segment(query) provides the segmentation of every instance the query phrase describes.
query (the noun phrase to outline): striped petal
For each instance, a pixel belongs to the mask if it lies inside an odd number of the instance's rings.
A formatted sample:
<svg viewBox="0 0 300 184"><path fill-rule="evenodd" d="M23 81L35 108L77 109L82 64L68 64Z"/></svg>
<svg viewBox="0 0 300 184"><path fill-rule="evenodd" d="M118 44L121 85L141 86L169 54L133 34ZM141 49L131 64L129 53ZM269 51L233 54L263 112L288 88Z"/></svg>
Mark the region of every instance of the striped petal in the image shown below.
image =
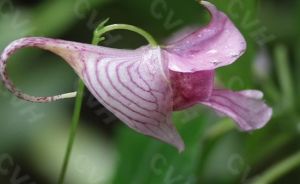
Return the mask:
<svg viewBox="0 0 300 184"><path fill-rule="evenodd" d="M208 101L202 101L201 103L214 109L218 112L222 113L228 116L234 120L242 131L250 131L261 128L270 120L272 113L272 109L265 104L262 100L263 95L260 91L252 90L247 90L238 92L234 92L227 90L213 90L211 97Z"/></svg>
<svg viewBox="0 0 300 184"><path fill-rule="evenodd" d="M202 1L202 5L206 7L212 16L210 24L207 26L191 33L190 33L183 37L184 33L181 32L180 34L181 39L173 38L174 42L170 45L166 47L165 52L169 60L169 68L174 71L183 72L192 72L204 70L212 70L219 67L230 64L240 57L244 52L246 48L246 43L244 38L239 31L231 21L224 13L217 10L215 6L208 2ZM187 33L191 31L189 30Z"/></svg>
<svg viewBox="0 0 300 184"><path fill-rule="evenodd" d="M130 127L141 133L152 136L175 146L181 151L184 149L184 144L171 122L172 102L172 93L170 85L169 76L166 63L162 60L161 49L157 48L144 47L139 49L132 53L125 56L107 57L99 56L85 60L84 64L83 79L91 92L104 106L112 112L120 119Z"/></svg>
<svg viewBox="0 0 300 184"><path fill-rule="evenodd" d="M23 93L17 89L9 79L6 70L6 65L9 57L17 50L24 47L36 47L48 50L62 57L72 67L85 83L87 87L96 98L108 109L127 125L138 132L151 136L175 146L181 151L184 149L184 143L171 122L172 102L172 92L166 60L162 59L161 48L152 48L147 46L136 50L126 50L114 49L73 42L44 38L32 37L18 40L10 44L3 52L0 59L0 71L1 77L6 87L17 96L25 100L36 102L48 102L69 97L74 97L74 94L60 95L52 97L34 97Z"/></svg>

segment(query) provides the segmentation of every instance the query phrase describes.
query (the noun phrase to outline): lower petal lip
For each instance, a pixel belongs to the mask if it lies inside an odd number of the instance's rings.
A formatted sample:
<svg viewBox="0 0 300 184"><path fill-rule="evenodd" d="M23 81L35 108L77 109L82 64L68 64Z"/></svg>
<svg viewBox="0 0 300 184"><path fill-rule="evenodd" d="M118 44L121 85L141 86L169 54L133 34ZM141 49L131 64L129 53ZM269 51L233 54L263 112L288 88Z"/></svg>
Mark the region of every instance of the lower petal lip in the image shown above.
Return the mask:
<svg viewBox="0 0 300 184"><path fill-rule="evenodd" d="M236 122L238 127L243 131L250 131L254 130L259 129L265 126L267 122L271 119L272 113L272 109L263 102L264 101L257 97L262 97L260 92L251 90L239 92L235 92L227 90L214 90L211 97L208 101L204 102L199 102L212 108L219 112L223 113L231 118Z"/></svg>

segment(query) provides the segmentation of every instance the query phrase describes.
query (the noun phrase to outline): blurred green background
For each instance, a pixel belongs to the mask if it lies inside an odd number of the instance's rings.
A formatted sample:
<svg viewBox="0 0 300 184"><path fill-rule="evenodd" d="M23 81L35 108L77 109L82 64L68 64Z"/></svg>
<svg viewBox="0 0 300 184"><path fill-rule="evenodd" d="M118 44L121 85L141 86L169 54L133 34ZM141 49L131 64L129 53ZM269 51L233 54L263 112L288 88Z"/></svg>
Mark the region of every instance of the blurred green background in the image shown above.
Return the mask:
<svg viewBox="0 0 300 184"><path fill-rule="evenodd" d="M200 106L174 114L173 118L186 144L186 150L181 154L168 145L136 133L120 122L106 110L86 90L80 125L66 179L67 184L200 184L263 183L300 183L300 154L300 99L297 95L300 91L300 1L258 0L211 0L232 19L247 39L248 47L247 52L235 64L217 70L218 84L235 90L252 88L264 91L266 102L274 108L274 116L270 123L263 129L250 133L243 133L236 129L231 120L218 117L214 112ZM93 30L98 23L110 16L110 23L125 23L138 26L148 31L161 43L177 30L190 26L204 26L209 20L208 13L193 0L73 0L0 0L0 51L13 40L26 36L43 36L87 43L91 42ZM19 100L12 95L0 84L0 184L17 184L34 183L53 184L57 182L66 147L74 103L74 99L47 104L35 104ZM10 76L19 88L32 95L51 95L76 90L77 77L69 66L58 57L50 53L35 49L23 49L13 56L9 63ZM106 35L106 40L103 45L118 48L136 48L146 43L139 35L125 31L113 31Z"/></svg>

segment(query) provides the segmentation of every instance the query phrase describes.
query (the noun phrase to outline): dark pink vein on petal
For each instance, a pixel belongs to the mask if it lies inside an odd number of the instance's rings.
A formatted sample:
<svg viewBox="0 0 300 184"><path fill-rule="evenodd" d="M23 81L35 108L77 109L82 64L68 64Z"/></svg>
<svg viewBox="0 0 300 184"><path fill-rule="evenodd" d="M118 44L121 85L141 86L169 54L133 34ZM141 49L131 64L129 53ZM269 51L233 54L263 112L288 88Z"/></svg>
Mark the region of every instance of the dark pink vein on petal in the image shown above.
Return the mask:
<svg viewBox="0 0 300 184"><path fill-rule="evenodd" d="M101 103L102 103L113 110L114 111L120 114L128 119L138 123L145 124L150 123L148 122L146 122L135 119L129 116L125 113L119 109L107 103L106 102L103 98L95 88L93 85L92 81L91 83L91 78L90 74L86 71L86 69L85 70L85 73L84 71L86 78L87 76L87 82L88 82L91 89L94 93L101 101ZM97 70L95 69L96 74L97 74ZM87 66L85 63L85 68L87 67ZM153 122L149 122L151 123L149 124L153 124ZM101 88L103 88L104 89L102 85ZM95 64L97 63L96 61Z"/></svg>
<svg viewBox="0 0 300 184"><path fill-rule="evenodd" d="M136 71L140 79L142 79L142 80L149 88L151 93L152 92L156 92L164 96L165 94L165 93L158 90L152 89L151 87L143 77L143 75L141 74L139 69L141 68L139 67L135 69L137 70ZM152 94L155 96L153 93Z"/></svg>
<svg viewBox="0 0 300 184"><path fill-rule="evenodd" d="M239 112L235 110L232 107L228 106L229 105L215 100L212 100L208 103L213 103L219 105L223 108L225 107L227 110L232 112L237 115L237 118L239 118L234 120L238 121L238 119L242 120L242 122L240 120L239 123L242 123L243 123L245 127L250 127L255 128L252 125L247 123L242 117L243 117L241 113L242 112ZM221 111L220 111L220 112L224 113Z"/></svg>
<svg viewBox="0 0 300 184"><path fill-rule="evenodd" d="M156 119L153 119L152 117L142 113L138 111L133 109L129 106L123 103L122 100L119 100L117 99L112 95L107 90L104 86L99 77L99 75L97 75L97 81L103 88L106 93L107 94L114 100L118 102L124 106L126 108L130 110L135 113L150 119L154 120L159 123L160 121ZM122 93L119 91L118 90L112 83L111 79L109 77L108 72L107 74L108 68L110 64L106 64L108 65L105 65L105 72L106 70L105 74L107 79L109 80L110 84L114 90L120 94ZM97 61L96 64L96 70L98 70L99 61ZM118 72L116 73L117 77L119 75ZM129 101L134 104L134 102L130 100ZM96 73L98 73L97 71ZM150 112L149 110L148 112Z"/></svg>
<svg viewBox="0 0 300 184"><path fill-rule="evenodd" d="M249 112L249 110L239 104L234 102L233 100L226 96L218 95L214 94L213 96L215 97L219 97L223 99L224 100L228 101L234 105L238 107L242 110L246 112Z"/></svg>
<svg viewBox="0 0 300 184"><path fill-rule="evenodd" d="M139 107L147 111L148 111L152 112L150 111L156 112L162 115L162 113L157 111L158 108L157 108L157 104L152 102L149 103L154 104L156 105L156 110L150 109L148 109L142 106L135 102L124 94L122 93L118 90L117 90L120 94L122 96L125 98L129 101L130 101ZM126 85L124 84L119 75L117 75L118 82L125 88L129 91L134 95L138 97L147 103L149 102L148 100L144 98L139 95L138 95L131 89ZM115 72L118 73L120 67L129 62L124 62L119 64L115 67ZM112 79L108 76L107 76L114 87L114 88L118 89L116 87L111 80Z"/></svg>

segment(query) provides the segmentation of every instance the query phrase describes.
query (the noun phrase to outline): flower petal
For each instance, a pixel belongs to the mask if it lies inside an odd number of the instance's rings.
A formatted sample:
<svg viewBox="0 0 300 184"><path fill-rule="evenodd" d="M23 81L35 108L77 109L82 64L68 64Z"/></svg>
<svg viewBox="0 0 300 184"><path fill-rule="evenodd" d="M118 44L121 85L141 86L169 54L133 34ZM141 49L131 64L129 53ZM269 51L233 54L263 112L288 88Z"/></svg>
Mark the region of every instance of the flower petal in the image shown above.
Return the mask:
<svg viewBox="0 0 300 184"><path fill-rule="evenodd" d="M179 41L183 39L188 35L192 34L193 33L199 29L198 26L187 26L189 27L185 27L177 31L172 34L165 40L163 41L164 45L170 45L174 44Z"/></svg>
<svg viewBox="0 0 300 184"><path fill-rule="evenodd" d="M234 92L226 90L214 90L209 100L210 101L202 101L201 103L210 107L230 117L235 120L240 129L244 131L249 131L261 128L270 120L272 113L272 109L269 107L261 100L262 94L261 92L252 90L239 92Z"/></svg>
<svg viewBox="0 0 300 184"><path fill-rule="evenodd" d="M172 110L172 91L169 80L169 76L166 63L162 60L161 49L157 48L144 47L137 50L133 53L123 56L112 57L108 56L104 57L100 55L97 57L85 60L84 64L83 79L91 92L103 105L130 127L141 133L152 136L175 146L181 151L184 149L183 143L175 128L172 124L170 119Z"/></svg>
<svg viewBox="0 0 300 184"><path fill-rule="evenodd" d="M196 104L200 101L204 101L208 100L212 92L214 84L214 71L212 70L210 71L200 71L192 73L186 73L170 71L172 85L173 93L173 110L175 111L180 110L191 107L192 106Z"/></svg>
<svg viewBox="0 0 300 184"><path fill-rule="evenodd" d="M261 100L263 97L263 93L261 91L255 90L245 90L237 92L239 93L250 98L257 99L257 100Z"/></svg>
<svg viewBox="0 0 300 184"><path fill-rule="evenodd" d="M31 37L18 40L9 45L3 52L0 59L0 73L3 81L6 87L17 96L23 99L34 102L49 102L67 97L64 95L60 95L52 97L35 97L25 94L18 90L9 79L6 70L6 64L10 56L17 50L24 47L36 47L48 50L60 56L68 62L85 83L88 88L95 97L108 109L127 125L138 132L154 137L173 145L181 151L184 149L184 144L176 129L171 122L172 102L172 91L170 83L166 60L162 58L161 50L159 47L155 48L145 47L135 50L127 50L113 49L74 42L44 38Z"/></svg>
<svg viewBox="0 0 300 184"><path fill-rule="evenodd" d="M207 8L210 13L212 17L210 24L207 26L188 35L182 39L166 47L165 53L169 60L169 68L174 71L183 72L191 72L203 70L212 70L219 67L230 64L240 57L244 52L246 48L246 43L244 38L239 31L231 21L224 13L217 10L215 6L208 2L202 0L202 4Z"/></svg>

